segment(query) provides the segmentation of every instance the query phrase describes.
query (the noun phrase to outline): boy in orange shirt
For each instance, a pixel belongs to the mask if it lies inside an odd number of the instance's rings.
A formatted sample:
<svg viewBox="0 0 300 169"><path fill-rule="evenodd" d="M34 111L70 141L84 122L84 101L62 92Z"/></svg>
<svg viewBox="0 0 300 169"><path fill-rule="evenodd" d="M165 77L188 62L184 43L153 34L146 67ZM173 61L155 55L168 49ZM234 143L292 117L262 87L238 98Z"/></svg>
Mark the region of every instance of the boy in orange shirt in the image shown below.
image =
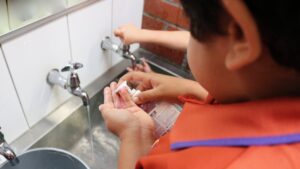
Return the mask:
<svg viewBox="0 0 300 169"><path fill-rule="evenodd" d="M144 91L133 100L126 91L122 89L118 95L112 92L118 84L113 83L104 90L104 104L100 105L100 110L109 129L120 137L121 143L120 147L119 168L125 169L142 168L163 168L242 169L246 168L267 169L300 169L300 59L299 55L300 27L298 10L300 2L291 0L287 1L245 0L181 0L182 4L191 23L191 35L188 45L188 61L192 72L197 82L152 73L132 72L126 75L121 79L140 83L138 88ZM135 104L158 99L174 100L178 96L185 104L182 112L171 131L154 142L157 138L153 137L154 124L149 115ZM201 100L207 100L208 93L216 99L219 104L208 104ZM197 100L186 96L195 96Z"/></svg>

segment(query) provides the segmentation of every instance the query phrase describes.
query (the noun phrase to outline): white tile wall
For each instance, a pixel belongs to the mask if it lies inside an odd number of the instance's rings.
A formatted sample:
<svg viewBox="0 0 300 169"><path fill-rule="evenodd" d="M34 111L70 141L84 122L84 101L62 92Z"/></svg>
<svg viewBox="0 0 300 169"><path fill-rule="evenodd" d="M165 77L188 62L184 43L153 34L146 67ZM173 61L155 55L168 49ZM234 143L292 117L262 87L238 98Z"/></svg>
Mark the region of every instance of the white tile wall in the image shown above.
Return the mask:
<svg viewBox="0 0 300 169"><path fill-rule="evenodd" d="M71 45L73 60L77 62L83 63L84 67L80 70L78 72L80 76L81 84L83 87L90 83L102 74L111 67L111 56L107 53L103 54L100 45L101 40L106 36L111 36L111 29L112 21L111 17L112 1L108 0L102 0L90 6L78 11L73 13L68 16L68 20L70 33Z"/></svg>
<svg viewBox="0 0 300 169"><path fill-rule="evenodd" d="M67 92L57 87L51 88L46 82L47 73L54 68L62 68L71 59L68 39L67 22L66 17L63 17L39 28L34 30L29 33L25 34L3 44L3 50L13 77L16 87L18 93L30 126L34 125L37 122L64 101L70 96Z"/></svg>
<svg viewBox="0 0 300 169"><path fill-rule="evenodd" d="M144 0L113 0L113 27L112 25L113 30L117 28L122 25L130 23L140 28L141 27L143 10L144 4ZM121 57L114 55L113 58L113 64L117 64L120 60L121 62ZM131 45L131 51L135 50L139 47L136 43L135 45ZM120 42L118 38L114 38L112 39L116 42Z"/></svg>
<svg viewBox="0 0 300 169"><path fill-rule="evenodd" d="M1 95L0 100L0 126L2 127L1 131L5 134L5 138L8 143L15 139L28 129L28 125L27 125L19 102L14 87L4 60L4 58L1 51L0 52L0 74L1 84L0 91Z"/></svg>
<svg viewBox="0 0 300 169"><path fill-rule="evenodd" d="M113 63L120 61L121 57L117 56L113 59L108 53L104 54L100 49L100 41L107 35L112 36L112 30L123 24L132 23L139 27L141 26L142 13L144 0L101 0L99 2L42 26L14 39L1 44L4 56L0 52L0 77L2 81L0 91L2 95L0 98L0 126L2 126L8 142L12 141L56 108L72 95L57 86L53 87L49 86L46 82L47 73L54 68L61 68L71 60L77 61L83 63L84 67L79 72L83 87L87 85L111 67ZM9 70L8 72L4 58L5 57Z"/></svg>

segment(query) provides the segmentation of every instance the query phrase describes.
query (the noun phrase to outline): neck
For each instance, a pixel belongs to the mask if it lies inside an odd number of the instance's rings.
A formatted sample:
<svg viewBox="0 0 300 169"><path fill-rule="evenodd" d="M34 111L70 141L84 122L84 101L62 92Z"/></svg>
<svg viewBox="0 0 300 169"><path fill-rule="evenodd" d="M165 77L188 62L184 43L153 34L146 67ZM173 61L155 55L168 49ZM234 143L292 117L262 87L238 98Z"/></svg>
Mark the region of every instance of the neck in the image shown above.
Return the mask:
<svg viewBox="0 0 300 169"><path fill-rule="evenodd" d="M274 97L293 96L300 96L300 73L292 69L281 66L276 63L269 57L263 57L257 62L252 65L244 72L242 72L243 76L242 77L244 93L245 93L246 99L251 100Z"/></svg>

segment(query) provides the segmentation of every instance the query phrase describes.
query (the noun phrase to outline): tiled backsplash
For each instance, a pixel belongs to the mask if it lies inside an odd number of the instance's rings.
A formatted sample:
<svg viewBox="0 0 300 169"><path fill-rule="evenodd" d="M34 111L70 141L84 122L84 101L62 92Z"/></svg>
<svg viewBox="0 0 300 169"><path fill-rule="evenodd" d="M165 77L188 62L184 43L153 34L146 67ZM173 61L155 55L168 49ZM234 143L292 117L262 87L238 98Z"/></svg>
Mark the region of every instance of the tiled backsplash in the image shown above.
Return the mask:
<svg viewBox="0 0 300 169"><path fill-rule="evenodd" d="M84 67L78 71L81 79L82 85L84 87L100 76L115 63L119 62L121 57L116 57L112 58L109 53L103 53L100 48L100 42L107 35L112 36L112 30L124 23L133 23L140 28L143 8L143 0L102 0L31 31L1 44L0 63L1 86L0 91L2 95L0 98L0 124L8 142L11 142L47 115L71 96L69 93L57 87L50 87L46 82L46 78L48 71L54 68L61 68L71 60L83 63Z"/></svg>

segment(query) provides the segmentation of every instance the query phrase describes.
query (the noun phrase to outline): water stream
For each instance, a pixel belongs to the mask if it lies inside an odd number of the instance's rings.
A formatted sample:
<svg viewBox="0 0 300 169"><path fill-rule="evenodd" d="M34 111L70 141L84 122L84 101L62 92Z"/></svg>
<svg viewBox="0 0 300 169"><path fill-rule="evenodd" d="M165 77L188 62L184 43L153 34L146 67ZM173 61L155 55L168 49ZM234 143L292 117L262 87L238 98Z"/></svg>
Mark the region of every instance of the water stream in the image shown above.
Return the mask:
<svg viewBox="0 0 300 169"><path fill-rule="evenodd" d="M90 143L91 153L91 159L93 162L95 158L94 157L94 148L93 137L93 133L92 128L93 130L91 115L90 105L86 105L88 106L85 106L87 111L88 117L88 137L89 137L88 139Z"/></svg>

